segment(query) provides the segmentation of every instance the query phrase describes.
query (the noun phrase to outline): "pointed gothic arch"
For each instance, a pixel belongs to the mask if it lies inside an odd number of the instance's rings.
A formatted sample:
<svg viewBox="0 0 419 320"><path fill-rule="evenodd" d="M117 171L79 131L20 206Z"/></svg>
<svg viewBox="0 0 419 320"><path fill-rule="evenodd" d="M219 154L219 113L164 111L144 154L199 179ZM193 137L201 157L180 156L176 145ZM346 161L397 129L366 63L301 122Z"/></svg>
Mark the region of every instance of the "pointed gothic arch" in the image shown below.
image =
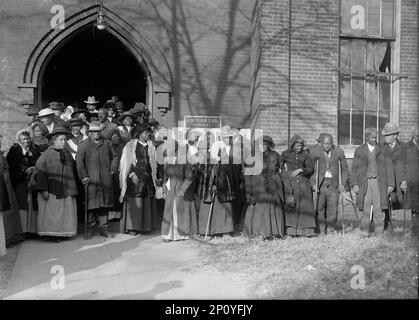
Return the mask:
<svg viewBox="0 0 419 320"><path fill-rule="evenodd" d="M173 81L169 65L167 61L157 46L149 39L138 31L124 19L106 7L102 7L103 12L107 23L107 31L117 38L131 53L137 60L147 75L148 92L147 97L147 104L150 109L156 108L163 112L171 108L172 85ZM18 86L20 90L21 96L25 97L25 101L23 104L29 105L38 103L40 87L40 82L42 75L43 69L49 60L60 47L68 41L76 34L88 25L92 24L96 21L99 5L95 5L80 11L66 19L64 29L52 29L44 35L32 51L27 59L22 78L22 83Z"/></svg>

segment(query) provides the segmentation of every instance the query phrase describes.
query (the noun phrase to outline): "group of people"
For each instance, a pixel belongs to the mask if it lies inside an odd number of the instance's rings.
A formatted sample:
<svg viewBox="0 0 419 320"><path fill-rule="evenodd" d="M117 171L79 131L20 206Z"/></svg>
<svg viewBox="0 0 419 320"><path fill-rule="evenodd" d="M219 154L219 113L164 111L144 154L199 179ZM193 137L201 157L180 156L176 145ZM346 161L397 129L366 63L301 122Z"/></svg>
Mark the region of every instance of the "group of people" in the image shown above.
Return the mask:
<svg viewBox="0 0 419 320"><path fill-rule="evenodd" d="M63 103L53 102L41 110L28 109L28 128L17 132L16 142L9 150L6 157L0 155L0 213L0 243L12 242L21 235L42 237L53 242L74 237L87 209L87 238L92 238L97 232L104 237L112 237L116 234L108 229L111 223L119 223L121 232L135 235L160 229L164 241L183 240L198 235L222 236L242 234L249 237L261 236L266 239L294 236L311 236L338 230L338 200L345 191L352 190L357 194L356 205L362 213L361 226L362 234L368 236L373 232L382 232L391 228L390 208L404 207L412 210L412 217L416 222L419 209L419 170L418 127L414 128L411 140L405 144L398 139L399 132L395 123L387 123L383 129L384 143L377 144L378 131L372 127L365 130L365 144L356 149L350 175L344 151L335 145L331 134L321 133L315 146L306 146L299 134L291 138L288 149L280 154L275 151L273 139L267 135L248 145L239 130L224 126L218 137L209 131L205 133L192 129L187 132L186 143L174 139L168 128L153 119L144 104L138 103L128 111L124 110L121 102L113 98L100 107L93 96L85 101L86 107L66 112ZM245 169L251 165L244 161L246 154L253 154L258 145L262 146L263 166L257 173L245 174Z"/></svg>

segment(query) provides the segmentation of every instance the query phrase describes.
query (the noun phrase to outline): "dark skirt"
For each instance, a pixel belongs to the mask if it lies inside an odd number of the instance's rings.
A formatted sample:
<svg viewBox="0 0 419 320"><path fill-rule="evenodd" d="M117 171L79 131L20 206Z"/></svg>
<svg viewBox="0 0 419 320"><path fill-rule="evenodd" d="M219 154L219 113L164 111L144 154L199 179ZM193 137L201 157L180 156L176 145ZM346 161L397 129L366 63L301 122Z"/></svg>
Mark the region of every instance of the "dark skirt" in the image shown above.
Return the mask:
<svg viewBox="0 0 419 320"><path fill-rule="evenodd" d="M143 198L139 197L126 197L126 208L124 208L124 214L123 219L121 219L120 223L123 224L121 229L125 232L126 231L148 232L152 230L153 219L155 219L156 213L156 203L154 197L147 197Z"/></svg>
<svg viewBox="0 0 419 320"><path fill-rule="evenodd" d="M210 221L209 235L226 234L234 231L233 214L233 206L231 202L220 202L216 196ZM198 230L201 235L205 234L209 216L211 204L201 201L200 204L198 216Z"/></svg>
<svg viewBox="0 0 419 320"><path fill-rule="evenodd" d="M265 202L257 202L254 204L249 204L247 208L245 217L244 226L244 235L250 237L261 236L265 238L273 236L284 237L284 213L281 205L273 203Z"/></svg>
<svg viewBox="0 0 419 320"><path fill-rule="evenodd" d="M284 208L285 212L285 223L287 230L287 234L292 235L310 235L313 233L316 226L314 208L311 188L309 184L309 180L305 177L301 176L294 177L286 177L284 182L286 190L286 193L292 190L295 200L295 206L291 207L286 204ZM301 230L303 229L311 229L309 230Z"/></svg>

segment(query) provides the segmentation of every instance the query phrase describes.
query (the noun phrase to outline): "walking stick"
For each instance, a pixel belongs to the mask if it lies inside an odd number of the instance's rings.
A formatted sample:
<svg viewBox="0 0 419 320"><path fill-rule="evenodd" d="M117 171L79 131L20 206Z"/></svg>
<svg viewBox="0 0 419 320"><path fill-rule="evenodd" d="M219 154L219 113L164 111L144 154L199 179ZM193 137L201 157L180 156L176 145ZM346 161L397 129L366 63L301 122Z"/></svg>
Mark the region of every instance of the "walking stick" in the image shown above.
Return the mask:
<svg viewBox="0 0 419 320"><path fill-rule="evenodd" d="M373 216L373 205L371 202L370 213L370 220L369 229L369 233L371 233L372 222Z"/></svg>
<svg viewBox="0 0 419 320"><path fill-rule="evenodd" d="M88 184L86 183L84 183L85 195L85 217L84 234L84 239L87 240L87 235L88 217Z"/></svg>
<svg viewBox="0 0 419 320"><path fill-rule="evenodd" d="M403 196L403 200L404 204L403 202L404 210L403 227L403 233L405 233L406 216L407 204L407 189Z"/></svg>
<svg viewBox="0 0 419 320"><path fill-rule="evenodd" d="M31 224L33 212L32 199L32 192L30 187L28 185L28 198L27 196L28 211L26 225L26 232L29 233L30 233L31 228Z"/></svg>
<svg viewBox="0 0 419 320"><path fill-rule="evenodd" d="M315 213L317 216L318 204L319 186L319 159L317 159L316 162L316 169L315 186L315 193L313 201L314 203L314 207Z"/></svg>
<svg viewBox="0 0 419 320"><path fill-rule="evenodd" d="M216 192L212 192L211 203L208 218L206 229L204 241L208 240L207 239L208 234L209 230L210 222L213 210L213 206L214 206Z"/></svg>
<svg viewBox="0 0 419 320"><path fill-rule="evenodd" d="M341 165L341 161L339 158L339 188L340 196L339 196L341 204L342 220L342 234L345 235L345 231L344 216L344 200L343 202L344 195L340 188L342 185L342 172Z"/></svg>
<svg viewBox="0 0 419 320"><path fill-rule="evenodd" d="M389 220L390 234L392 231L392 223L391 223L393 211L393 207L392 202L391 195L390 193L388 197L389 209Z"/></svg>

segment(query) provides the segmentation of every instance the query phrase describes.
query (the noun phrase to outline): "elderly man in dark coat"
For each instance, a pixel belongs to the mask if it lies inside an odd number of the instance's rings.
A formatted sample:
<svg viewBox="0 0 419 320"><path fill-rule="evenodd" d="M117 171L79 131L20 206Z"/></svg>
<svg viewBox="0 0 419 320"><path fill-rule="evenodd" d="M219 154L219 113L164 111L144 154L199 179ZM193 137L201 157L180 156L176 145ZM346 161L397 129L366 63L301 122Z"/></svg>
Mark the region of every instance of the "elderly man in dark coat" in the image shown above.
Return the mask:
<svg viewBox="0 0 419 320"><path fill-rule="evenodd" d="M361 232L363 236L369 236L373 231L378 232L383 232L384 228L385 216L383 210L388 208L388 199L389 195L394 189L395 182L394 179L394 170L390 154L384 147L377 144L377 137L378 133L375 128L366 128L365 133L366 143L355 150L352 166L352 177L351 181L354 191L357 195L357 207L362 211Z"/></svg>
<svg viewBox="0 0 419 320"><path fill-rule="evenodd" d="M419 168L419 126L414 126L412 134L412 138L406 145L407 174L407 208L411 209L412 217L412 230L417 236L419 233Z"/></svg>
<svg viewBox="0 0 419 320"><path fill-rule="evenodd" d="M331 134L324 133L321 142L321 149L316 151L312 150L310 154L315 171L310 180L314 190L319 190L316 216L318 231L321 233L326 233L330 230L337 228L338 212L338 207L339 193L345 192L345 186L347 182L349 174L346 158L343 150L333 144L333 138ZM317 173L317 161L318 163L318 186L315 186ZM341 169L341 178L338 176Z"/></svg>
<svg viewBox="0 0 419 320"><path fill-rule="evenodd" d="M104 140L101 134L102 127L100 122L91 122L89 130L89 137L79 146L76 158L78 175L84 185L88 185L88 195L87 204L89 212L88 222L89 226L88 231L88 238L92 237L96 228L100 227L100 234L106 237L113 236L108 233L107 218L109 209L114 206L114 198L112 174L117 172L118 168L118 156L112 149L110 140Z"/></svg>
<svg viewBox="0 0 419 320"><path fill-rule="evenodd" d="M382 132L383 137L384 135L384 147L388 150L390 154L392 159L395 177L395 188L391 195L393 209L398 209L403 208L403 198L405 193L407 189L407 174L406 151L405 144L398 139L399 133L398 129L397 124L391 122L387 122Z"/></svg>
<svg viewBox="0 0 419 320"><path fill-rule="evenodd" d="M114 129L118 129L117 125L116 124L109 121L107 115L108 117L108 109L104 107L101 107L98 111L98 119L101 123L103 129L102 130L102 138L110 140L111 138L111 133Z"/></svg>

